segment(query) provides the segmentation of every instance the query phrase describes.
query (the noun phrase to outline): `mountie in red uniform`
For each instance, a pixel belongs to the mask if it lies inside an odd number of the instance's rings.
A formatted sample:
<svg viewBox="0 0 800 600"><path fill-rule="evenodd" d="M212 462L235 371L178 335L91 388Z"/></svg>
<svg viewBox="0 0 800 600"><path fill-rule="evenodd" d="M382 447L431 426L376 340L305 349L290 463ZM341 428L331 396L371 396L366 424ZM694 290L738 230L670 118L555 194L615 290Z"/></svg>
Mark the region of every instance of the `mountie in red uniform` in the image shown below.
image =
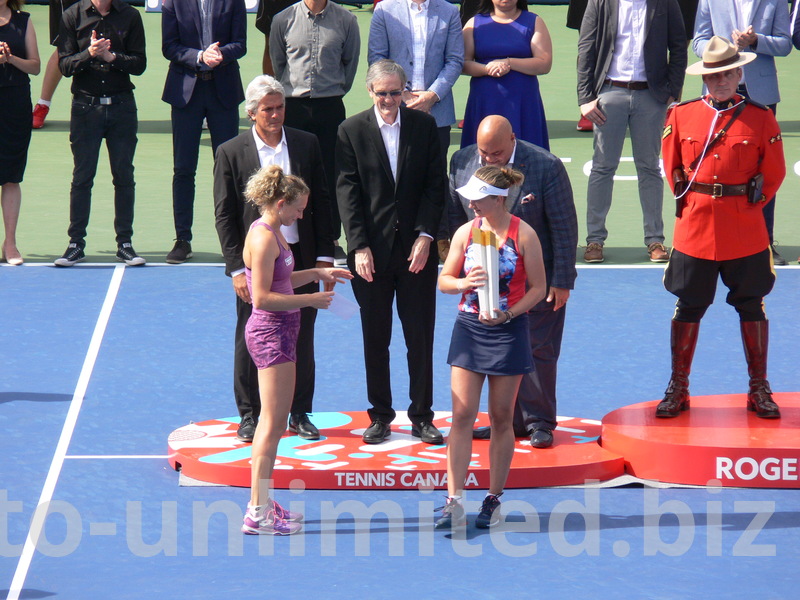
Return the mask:
<svg viewBox="0 0 800 600"><path fill-rule="evenodd" d="M740 96L734 96L727 109L717 110L707 98L693 100L674 107L667 121L662 138L663 168L674 193L673 171L682 166L688 182L710 185L719 184L744 187L752 177L759 173L764 176L762 194L768 201L774 197L785 176L786 170L780 129L771 111L765 107L745 100ZM683 197L681 216L676 219L673 241L674 248L692 257L717 261L730 260L759 253L770 246L763 214L763 202L749 203L746 194L717 196L690 190ZM689 167L703 154L708 139L722 129L741 102L747 102L743 110L718 142L710 148L694 170Z"/></svg>
<svg viewBox="0 0 800 600"><path fill-rule="evenodd" d="M720 103L709 96L679 104L668 117L662 138L664 168L678 204L673 241L674 248L664 277L665 288L678 297L671 333L672 375L664 397L656 409L656 417L676 417L689 407L688 379L698 334L700 320L714 299L717 281L720 277L729 290L726 300L738 313L750 381L746 407L762 418L780 418L779 407L774 403L766 376L768 328L762 299L771 291L775 278L762 206L774 197L784 178L786 170L780 129L770 109L735 96ZM724 39L716 37L717 54L734 54L727 62L735 67L746 60ZM704 52L703 68L694 74L721 72L717 66L725 57L707 59Z"/></svg>

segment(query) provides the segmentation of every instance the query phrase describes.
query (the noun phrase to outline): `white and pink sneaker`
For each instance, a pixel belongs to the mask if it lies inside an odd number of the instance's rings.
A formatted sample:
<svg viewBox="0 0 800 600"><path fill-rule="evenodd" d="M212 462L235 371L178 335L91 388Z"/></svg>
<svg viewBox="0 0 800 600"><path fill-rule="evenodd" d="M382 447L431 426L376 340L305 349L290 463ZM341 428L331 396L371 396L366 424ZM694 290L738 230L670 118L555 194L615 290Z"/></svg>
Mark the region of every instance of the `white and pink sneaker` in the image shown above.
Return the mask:
<svg viewBox="0 0 800 600"><path fill-rule="evenodd" d="M249 506L245 514L241 531L248 535L290 535L301 531L302 527L299 521L303 520L303 514L294 513L285 509L275 502L269 500L268 504L255 507Z"/></svg>

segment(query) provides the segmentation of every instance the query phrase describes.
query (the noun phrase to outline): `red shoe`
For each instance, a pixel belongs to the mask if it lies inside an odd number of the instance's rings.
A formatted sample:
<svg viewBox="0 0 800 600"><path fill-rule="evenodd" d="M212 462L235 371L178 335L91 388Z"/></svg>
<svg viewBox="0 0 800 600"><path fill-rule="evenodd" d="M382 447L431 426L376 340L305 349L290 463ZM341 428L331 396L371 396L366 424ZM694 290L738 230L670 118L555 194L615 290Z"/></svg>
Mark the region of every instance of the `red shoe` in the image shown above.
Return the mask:
<svg viewBox="0 0 800 600"><path fill-rule="evenodd" d="M49 107L39 103L37 103L33 109L32 118L32 126L35 130L43 127L45 119L50 109Z"/></svg>
<svg viewBox="0 0 800 600"><path fill-rule="evenodd" d="M578 122L577 127L577 131L589 132L593 131L593 123L587 118L582 115Z"/></svg>

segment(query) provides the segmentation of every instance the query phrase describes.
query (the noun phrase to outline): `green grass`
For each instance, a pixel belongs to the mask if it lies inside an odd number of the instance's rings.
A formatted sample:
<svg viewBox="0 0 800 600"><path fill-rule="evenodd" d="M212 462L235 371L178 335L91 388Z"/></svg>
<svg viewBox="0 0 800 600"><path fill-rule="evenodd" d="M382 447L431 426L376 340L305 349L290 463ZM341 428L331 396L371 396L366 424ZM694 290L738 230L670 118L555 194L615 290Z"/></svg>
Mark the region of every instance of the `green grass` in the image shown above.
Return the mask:
<svg viewBox="0 0 800 600"><path fill-rule="evenodd" d="M149 261L162 262L174 239L171 203L172 151L169 106L160 100L168 63L160 53L160 14L143 14L148 44L148 67L143 76L134 78L139 114L139 141L135 160L137 188L134 248ZM66 248L72 159L68 138L70 93L68 80L63 80L57 91L45 128L34 132L23 190L23 202L17 241L26 261L50 262ZM554 44L553 71L540 80L550 131L552 151L558 156L572 160L566 165L573 185L579 220L581 244L585 236L585 205L587 178L583 170L592 153L591 135L574 131L578 113L575 86L577 32L565 28L566 6L543 6L535 8L549 26ZM775 232L785 258L794 260L800 252L800 206L796 201L800 187L794 166L800 159L800 121L792 99L800 97L800 81L791 75L800 72L800 57L797 52L778 60L783 101L777 112L783 129L789 175L779 194ZM646 258L642 238L641 211L635 182L622 181L615 185L614 203L608 220L607 263L642 263ZM195 262L221 261L218 240L214 227L210 141L206 132L203 139L196 185L194 241ZM103 150L94 187L92 214L87 237L87 259L98 262L114 260L113 191L106 155ZM367 9L353 9L359 20L363 40L361 62L354 88L346 98L348 114L355 114L371 105L363 83L366 71L366 46L371 11ZM254 15L249 16L248 53L240 63L245 84L259 73L265 38L254 28ZM38 36L43 66L53 50L48 44L47 6L29 6ZM454 89L457 114L463 114L468 92L468 79L462 75ZM673 201L665 195L664 216L668 244L671 237ZM684 98L700 95L700 78L687 77ZM41 75L32 80L33 101L39 98ZM618 174L634 174L633 163L623 163ZM460 131L453 129L451 153L457 149ZM242 109L242 127L248 126Z"/></svg>

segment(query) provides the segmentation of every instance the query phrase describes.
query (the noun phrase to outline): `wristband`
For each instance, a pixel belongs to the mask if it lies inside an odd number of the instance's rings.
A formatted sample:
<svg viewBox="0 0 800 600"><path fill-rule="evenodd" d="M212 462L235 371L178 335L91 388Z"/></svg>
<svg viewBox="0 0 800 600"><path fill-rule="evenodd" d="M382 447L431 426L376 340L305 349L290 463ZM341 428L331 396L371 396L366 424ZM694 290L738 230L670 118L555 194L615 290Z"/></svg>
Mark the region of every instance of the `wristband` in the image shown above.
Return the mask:
<svg viewBox="0 0 800 600"><path fill-rule="evenodd" d="M457 290L458 292L462 292L464 288L463 285L463 281L465 280L458 278L460 279L456 279L456 284Z"/></svg>

